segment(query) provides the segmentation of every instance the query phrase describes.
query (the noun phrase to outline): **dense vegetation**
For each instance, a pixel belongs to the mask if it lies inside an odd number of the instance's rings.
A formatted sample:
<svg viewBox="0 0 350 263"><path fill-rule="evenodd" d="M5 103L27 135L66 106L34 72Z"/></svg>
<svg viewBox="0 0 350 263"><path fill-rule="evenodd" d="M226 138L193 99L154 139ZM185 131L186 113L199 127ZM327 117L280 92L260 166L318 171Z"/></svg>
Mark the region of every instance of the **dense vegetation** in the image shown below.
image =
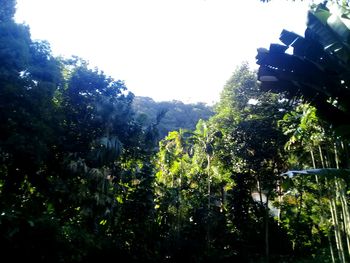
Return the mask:
<svg viewBox="0 0 350 263"><path fill-rule="evenodd" d="M314 28L315 20L310 19L305 38L311 37L312 47L302 38L285 32L281 36L286 46L293 45L294 55L284 53L287 48L281 45L271 45L269 50L259 50L258 57L259 71L254 71L245 63L237 67L223 88L220 99L212 110L201 104L187 106L179 101L156 106L150 98L135 98L122 81L113 79L97 69L91 69L85 60L75 57L67 59L52 56L49 43L42 41L32 41L28 26L14 22L15 0L0 0L0 237L1 257L12 261L57 262L99 262L105 260L128 262L344 262L350 261L349 156L348 119L338 120L349 115L348 100L343 99L348 93L346 64L343 60L346 53L350 59L348 37L339 38L339 34L349 34L350 30L336 30L326 23ZM309 15L321 20L333 15L325 4L311 7ZM343 44L342 49L331 48L328 43L334 39ZM340 10L340 19L347 19L348 9L344 5ZM330 118L327 110L339 113L335 119ZM323 41L321 36L328 34L334 37ZM152 105L144 108L146 102Z"/></svg>
<svg viewBox="0 0 350 263"><path fill-rule="evenodd" d="M152 98L136 96L133 100L132 107L136 114L137 119L146 126L157 124L158 136L159 140L163 138L171 131L182 129L194 130L199 119L208 120L214 113L212 107L203 103L194 103L186 104L180 101L172 100L174 101L167 101L155 102Z"/></svg>

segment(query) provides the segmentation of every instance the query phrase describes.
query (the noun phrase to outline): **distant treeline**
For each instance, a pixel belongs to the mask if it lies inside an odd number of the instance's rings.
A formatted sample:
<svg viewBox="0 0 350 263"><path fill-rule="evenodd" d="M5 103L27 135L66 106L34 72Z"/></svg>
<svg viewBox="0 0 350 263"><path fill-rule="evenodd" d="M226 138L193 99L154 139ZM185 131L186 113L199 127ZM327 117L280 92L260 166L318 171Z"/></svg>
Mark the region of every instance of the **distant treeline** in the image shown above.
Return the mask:
<svg viewBox="0 0 350 263"><path fill-rule="evenodd" d="M133 101L132 106L136 113L138 120L146 126L157 122L157 117L159 117L158 132L159 133L158 138L162 139L171 131L183 129L193 130L200 119L207 120L214 115L213 107L201 102L197 103L186 104L180 101L175 100L169 101L156 102L152 98L148 97L136 96Z"/></svg>

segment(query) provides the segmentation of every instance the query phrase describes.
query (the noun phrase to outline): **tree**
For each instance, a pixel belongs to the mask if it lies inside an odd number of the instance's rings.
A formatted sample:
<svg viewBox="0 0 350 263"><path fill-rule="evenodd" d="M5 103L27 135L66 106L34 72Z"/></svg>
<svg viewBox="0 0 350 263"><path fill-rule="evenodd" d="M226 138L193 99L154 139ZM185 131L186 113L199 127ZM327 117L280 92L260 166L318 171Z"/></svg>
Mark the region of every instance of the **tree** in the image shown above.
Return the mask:
<svg viewBox="0 0 350 263"><path fill-rule="evenodd" d="M65 190L57 193L54 201L65 199L65 204L62 208L61 213L69 214L71 218L68 230L79 226L86 235L97 235L100 240L90 237L95 247L88 243L84 249L83 259L88 258L91 253L97 258L114 249L127 258L152 258L153 248L154 243L149 241L153 235L153 182L154 178L152 160L155 148L155 127L145 128L135 120L135 116L131 106L134 95L127 91L126 87L122 81L117 81L96 69L90 69L84 61L78 60L71 63L67 62L68 76L66 87L60 93L61 120L60 143L58 147L62 159L59 159L61 171L57 174L57 181L65 186ZM70 195L66 192L75 192L75 195Z"/></svg>
<svg viewBox="0 0 350 263"><path fill-rule="evenodd" d="M15 23L11 17L13 15L11 1L3 1L0 10L7 21L0 21L0 130L0 207L1 211L0 226L0 243L4 251L4 258L33 260L37 262L82 262L105 257L113 252L119 257L147 259L154 249L152 241L153 231L153 168L151 160L155 149L155 125L148 129L136 121L131 105L134 96L126 88L123 82L114 80L97 69L90 69L86 62L78 58L66 59L56 58L52 55L49 44L45 41L31 41L29 27ZM132 209L137 207L137 213Z"/></svg>
<svg viewBox="0 0 350 263"><path fill-rule="evenodd" d="M336 131L343 136L349 137L350 103L350 93L348 88L349 84L349 68L348 64L350 57L348 37L350 31L346 24L349 18L347 14L348 7L344 5L342 6L336 3L328 2L324 4L312 5L307 15L308 15L307 27L304 38L294 33L283 30L280 37L283 44L271 44L269 50L262 48L258 49L257 62L260 65L258 75L262 89L280 93L285 93L289 98L298 97L310 103L317 108L319 116L331 124ZM286 53L290 48L294 49L292 54Z"/></svg>
<svg viewBox="0 0 350 263"><path fill-rule="evenodd" d="M337 254L340 262L345 262L347 258L345 244L349 244L349 239L347 235L348 223L348 203L344 192L347 186L341 177L341 167L348 167L349 126L349 103L350 95L348 87L349 63L349 29L347 24L349 7L347 3L340 4L335 1L327 1L321 4L311 6L308 15L307 28L303 37L291 32L283 30L280 37L283 44L272 44L269 50L263 49L258 49L257 62L260 66L258 76L263 89L285 94L291 99L301 102L308 102L317 109L301 104L292 112L284 116L285 132L291 135L289 142L290 149L299 150L297 162L301 164L308 161L308 166L314 169L301 171L300 174L312 174L316 183L311 182L310 177L294 179L299 182L299 207L297 217L299 224L303 214L302 209L307 207L306 200L314 202L313 206L324 211L324 203L329 203L329 215L325 212L320 212L313 217L312 222L322 222L326 218L330 218L331 224L326 227L326 231L322 235L328 236L331 258L334 263ZM325 167L331 167L336 170L332 176ZM308 153L311 158L300 158L302 154ZM318 167L324 168L313 172ZM331 178L323 178L325 174ZM312 197L314 193L318 197ZM292 53L287 50L293 49ZM327 202L323 201L325 197ZM311 226L310 222L307 227Z"/></svg>
<svg viewBox="0 0 350 263"><path fill-rule="evenodd" d="M56 120L54 94L62 83L60 63L51 54L50 47L46 42L32 41L28 27L14 23L13 18L15 1L1 1L0 14L0 103L1 107L0 126L0 204L2 216L0 220L1 234L0 241L6 257L17 259L23 258L36 260L39 253L44 260L53 261L59 257L58 253L49 248L61 245L60 240L59 222L55 216L48 197L50 180L49 161L54 154Z"/></svg>
<svg viewBox="0 0 350 263"><path fill-rule="evenodd" d="M265 254L268 258L270 250L274 251L275 244L269 242L274 239L268 235L277 229L270 217L270 211L269 200L273 200L277 192L279 180L278 176L286 167L283 150L285 138L277 126L277 122L288 108L283 97L273 94L260 91L255 72L250 70L246 63L241 65L234 73L223 89L220 101L216 108L217 114L210 120L215 128L221 131L222 137L216 145L218 159L235 184L228 192L228 201L227 208L237 234L236 239L240 240L241 251L245 250L254 235L257 242L263 242L265 246ZM258 202L254 202L252 196L256 192L260 197ZM250 226L262 224L264 228L259 227L259 232ZM263 252L258 250L254 252L259 254ZM265 195L267 202L263 201Z"/></svg>
<svg viewBox="0 0 350 263"><path fill-rule="evenodd" d="M298 104L294 111L288 112L279 123L285 134L290 137L286 145L289 155L291 170L301 170L300 175L289 178L283 183L284 187L281 199L281 224L288 230L296 254L305 254L307 250L325 249L328 238L330 257L335 263L336 253L342 263L346 257L345 250L346 236L348 208L346 198L343 194L347 185L343 178L333 178L332 174L327 172L330 167L342 168L348 166L347 150L345 146L347 142L342 140L329 127L317 117L316 109L308 104ZM317 167L321 167L326 170L319 169L315 172ZM296 171L290 174L298 174ZM329 178L325 177L329 173ZM344 223L344 228L340 226Z"/></svg>
<svg viewBox="0 0 350 263"><path fill-rule="evenodd" d="M1 0L0 3L0 23L11 22L14 16L15 12L15 10L16 0Z"/></svg>
<svg viewBox="0 0 350 263"><path fill-rule="evenodd" d="M137 117L140 121L144 122L145 126L149 125L156 120L157 114L163 112L163 115L157 126L159 133L158 139L160 140L166 137L170 131L175 131L181 129L190 130L194 130L197 123L200 119L206 120L213 115L212 107L208 106L203 103L189 104L185 104L180 101L170 101L156 102L152 99L147 97L142 97L136 96L133 101L132 106L136 113Z"/></svg>

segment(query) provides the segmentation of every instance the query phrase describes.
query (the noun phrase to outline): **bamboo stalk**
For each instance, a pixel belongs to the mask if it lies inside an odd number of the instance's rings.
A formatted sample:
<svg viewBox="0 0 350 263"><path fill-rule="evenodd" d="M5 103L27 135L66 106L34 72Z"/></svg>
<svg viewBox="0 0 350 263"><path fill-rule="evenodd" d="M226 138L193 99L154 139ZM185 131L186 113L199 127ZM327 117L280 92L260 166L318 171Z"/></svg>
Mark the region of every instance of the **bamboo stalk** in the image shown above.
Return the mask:
<svg viewBox="0 0 350 263"><path fill-rule="evenodd" d="M339 169L339 159L337 151L336 143L334 143L334 152L335 158L336 168Z"/></svg>
<svg viewBox="0 0 350 263"><path fill-rule="evenodd" d="M341 231L339 222L337 209L336 205L335 198L332 198L331 200L331 204L333 208L334 212L334 227L336 234L336 238L338 249L339 257L340 261L345 263L346 262L345 260L344 249L342 239Z"/></svg>
<svg viewBox="0 0 350 263"><path fill-rule="evenodd" d="M330 235L330 231L328 231L328 239L330 251L332 260L332 263L335 263L334 251L333 250L332 241Z"/></svg>
<svg viewBox="0 0 350 263"><path fill-rule="evenodd" d="M316 167L316 165L313 151L314 150L310 149L310 153L312 161L313 168L315 169Z"/></svg>
<svg viewBox="0 0 350 263"><path fill-rule="evenodd" d="M323 156L322 149L320 145L318 145L318 148L321 161L322 167L323 168L325 168L325 162Z"/></svg>
<svg viewBox="0 0 350 263"><path fill-rule="evenodd" d="M348 229L349 225L347 211L348 213L348 207L346 201L344 203L344 191L343 187L341 187L339 179L335 179L335 183L337 196L339 198L341 206L343 219L343 226L345 234L345 236L347 244L347 251L350 258L350 239L349 241L350 235L348 234L350 234ZM334 152L335 158L336 168L339 169L339 159L337 147L336 142L334 144ZM344 256L344 261L345 259L345 254Z"/></svg>
<svg viewBox="0 0 350 263"><path fill-rule="evenodd" d="M337 230L335 216L333 208L332 198L331 196L329 200L329 204L332 220L332 225L333 225L335 241L338 254L338 258L341 262L341 255L340 250Z"/></svg>
<svg viewBox="0 0 350 263"><path fill-rule="evenodd" d="M327 234L329 246L332 262L332 263L336 263L333 246L332 244L331 233L330 227L327 232L328 232ZM315 174L315 177L318 188L319 198L320 196L320 198L316 200L321 208L321 199L322 193L321 195L320 185L317 174ZM320 145L318 145L318 149L321 161L322 167L323 168L325 168L325 161L323 155L322 149ZM321 210L321 221L325 219L326 217L325 211L322 209ZM326 179L325 183L328 184ZM331 211L332 216L333 216L332 212L332 208ZM315 166L314 168L316 168Z"/></svg>
<svg viewBox="0 0 350 263"><path fill-rule="evenodd" d="M343 222L344 230L346 238L347 245L348 251L348 255L350 259L350 222L348 205L347 204L345 194L344 187L341 183L341 182L337 180L337 192L339 196L340 202L341 200L341 205L343 216Z"/></svg>
<svg viewBox="0 0 350 263"><path fill-rule="evenodd" d="M341 141L342 148L345 155L345 165L343 165L344 167L349 168L350 168L350 161L349 150L349 146L348 148L349 144L347 143L343 143L345 142Z"/></svg>

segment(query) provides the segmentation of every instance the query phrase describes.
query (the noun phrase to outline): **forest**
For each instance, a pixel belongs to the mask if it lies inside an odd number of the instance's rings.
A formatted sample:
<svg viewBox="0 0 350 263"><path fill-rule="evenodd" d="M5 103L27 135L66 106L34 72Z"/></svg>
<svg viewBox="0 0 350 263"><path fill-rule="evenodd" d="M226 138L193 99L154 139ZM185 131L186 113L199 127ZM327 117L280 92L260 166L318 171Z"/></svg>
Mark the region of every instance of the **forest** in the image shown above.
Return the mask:
<svg viewBox="0 0 350 263"><path fill-rule="evenodd" d="M350 8L347 1L331 1L310 5L304 37L283 29L280 36L281 44L271 44L269 49L257 47L256 63L259 67L255 71L245 62L233 70L222 90L219 102L212 107L201 104L187 105L179 101L156 103L150 98L136 97L121 80L115 80L80 57L63 58L54 56L47 40L33 41L29 26L15 22L16 0L0 0L0 241L1 261L64 262L191 262L195 263L212 262L273 263L350 262L350 157Z"/></svg>
<svg viewBox="0 0 350 263"><path fill-rule="evenodd" d="M186 104L181 101L176 101L178 100L155 102L152 98L139 96L135 96L132 103L132 109L134 110L137 120L142 123L145 128L153 123L159 122L157 124L158 141L165 138L169 132L181 129L194 130L199 119L207 120L214 115L213 107L203 103L196 103Z"/></svg>

